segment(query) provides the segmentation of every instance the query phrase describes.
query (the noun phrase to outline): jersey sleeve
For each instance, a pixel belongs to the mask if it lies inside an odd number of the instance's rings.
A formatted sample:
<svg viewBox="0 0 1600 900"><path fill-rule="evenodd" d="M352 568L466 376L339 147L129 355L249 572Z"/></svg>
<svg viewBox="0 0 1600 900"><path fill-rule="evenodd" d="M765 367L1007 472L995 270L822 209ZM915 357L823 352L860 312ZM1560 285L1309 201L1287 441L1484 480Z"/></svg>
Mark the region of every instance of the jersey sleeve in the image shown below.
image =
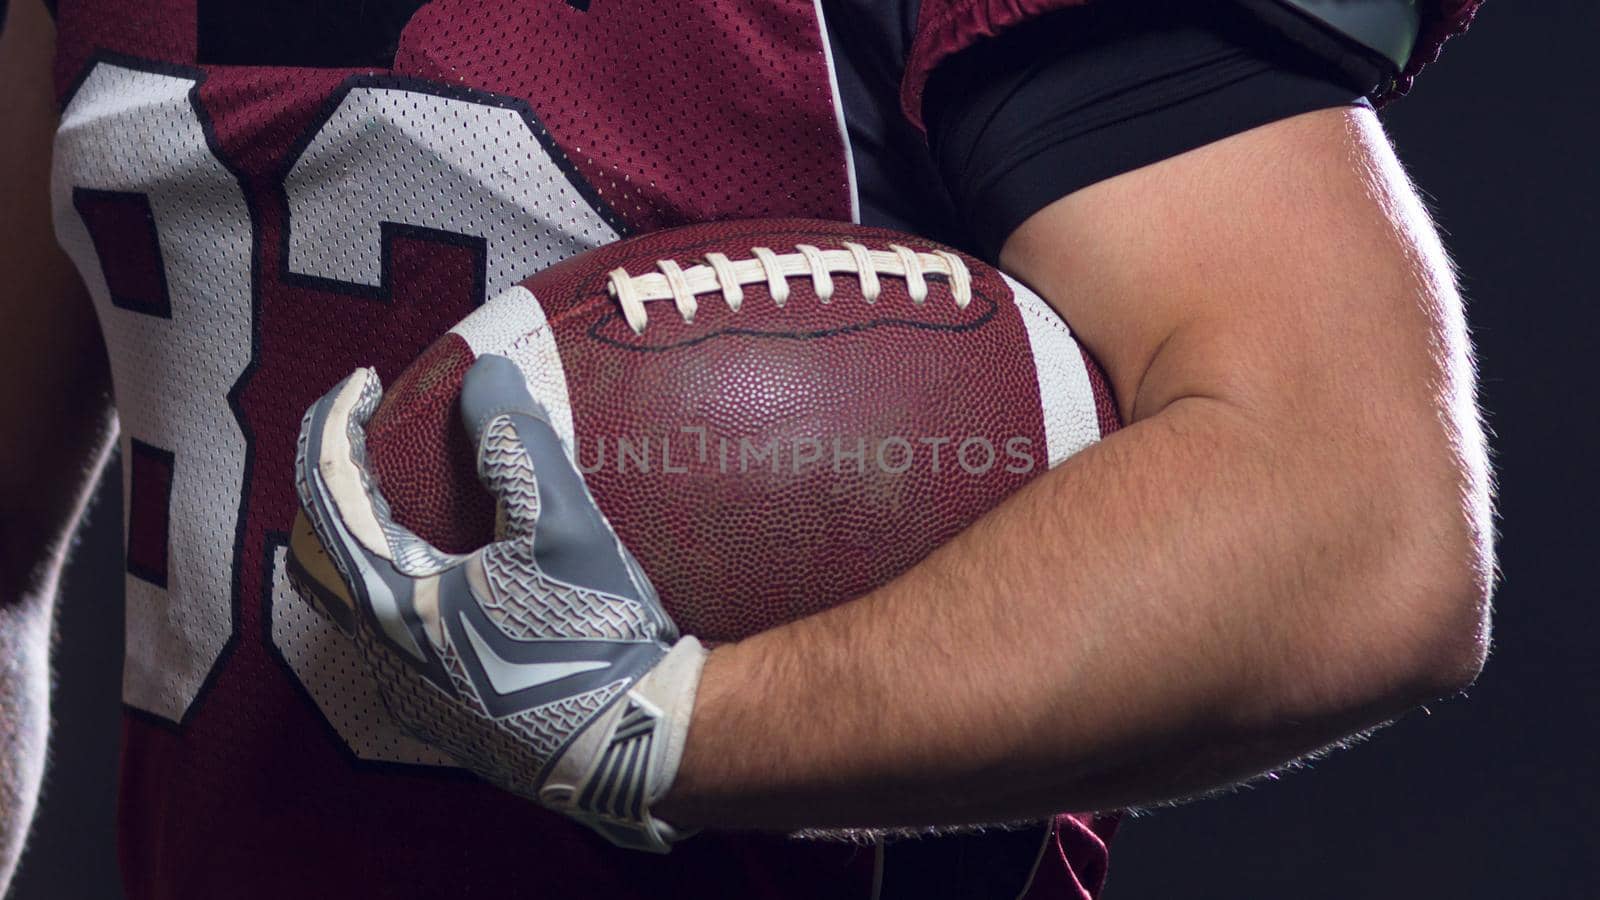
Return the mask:
<svg viewBox="0 0 1600 900"><path fill-rule="evenodd" d="M946 63L931 79L924 105L929 148L957 215L981 254L992 261L1011 232L1034 213L1058 199L1093 184L1272 122L1320 109L1364 103L1376 76L1350 71L1288 39L1239 9L1173 5L1156 12L1145 6L1098 4L1045 17L967 50Z"/></svg>
<svg viewBox="0 0 1600 900"><path fill-rule="evenodd" d="M934 71L951 57L984 40L1000 36L1029 21L1058 11L1083 5L1089 0L924 0L917 15L900 85L900 106L907 119L918 128L925 129L923 105L928 82ZM1447 39L1466 30L1483 0L1422 0L1423 12L1419 40L1407 67L1383 95L1370 98L1380 105L1407 93L1419 72L1436 59ZM1095 2L1124 2L1128 0L1095 0Z"/></svg>

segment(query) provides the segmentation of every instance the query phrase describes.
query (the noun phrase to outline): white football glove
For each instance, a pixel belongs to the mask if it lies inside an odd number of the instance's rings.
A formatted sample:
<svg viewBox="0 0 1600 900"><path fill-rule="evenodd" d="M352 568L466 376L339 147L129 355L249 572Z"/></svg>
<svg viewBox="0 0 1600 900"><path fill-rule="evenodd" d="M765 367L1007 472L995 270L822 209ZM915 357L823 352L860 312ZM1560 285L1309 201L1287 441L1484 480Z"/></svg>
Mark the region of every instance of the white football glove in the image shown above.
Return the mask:
<svg viewBox="0 0 1600 900"><path fill-rule="evenodd" d="M479 477L499 501L499 540L467 556L443 553L395 522L367 467L364 429L382 394L373 370L359 369L312 406L302 424L297 457L297 485L303 510L337 572L316 573L301 552L290 570L303 594L353 636L392 713L407 729L492 783L584 822L619 846L663 852L685 835L650 814L675 777L706 652L694 637L680 637L645 575L605 520L514 362L492 354L479 359L465 377L461 411L477 445Z"/></svg>

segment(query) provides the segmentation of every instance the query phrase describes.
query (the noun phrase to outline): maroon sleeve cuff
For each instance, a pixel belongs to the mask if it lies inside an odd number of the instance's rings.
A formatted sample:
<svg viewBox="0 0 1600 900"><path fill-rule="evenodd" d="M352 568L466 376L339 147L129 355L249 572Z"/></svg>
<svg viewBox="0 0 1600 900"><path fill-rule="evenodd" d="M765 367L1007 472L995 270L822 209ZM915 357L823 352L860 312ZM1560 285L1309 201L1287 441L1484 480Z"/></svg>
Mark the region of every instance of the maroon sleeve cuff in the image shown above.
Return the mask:
<svg viewBox="0 0 1600 900"><path fill-rule="evenodd" d="M1419 41L1405 70L1386 94L1372 99L1379 108L1408 93L1418 73L1426 66L1437 60L1446 41L1467 30L1484 0L1434 0L1425 7Z"/></svg>

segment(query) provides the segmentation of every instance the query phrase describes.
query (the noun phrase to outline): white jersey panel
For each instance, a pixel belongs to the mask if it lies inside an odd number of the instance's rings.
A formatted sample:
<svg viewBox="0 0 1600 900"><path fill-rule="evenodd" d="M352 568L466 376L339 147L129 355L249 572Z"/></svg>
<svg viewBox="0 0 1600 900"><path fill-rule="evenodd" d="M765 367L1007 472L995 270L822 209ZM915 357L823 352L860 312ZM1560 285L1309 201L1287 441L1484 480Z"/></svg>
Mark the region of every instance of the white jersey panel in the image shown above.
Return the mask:
<svg viewBox="0 0 1600 900"><path fill-rule="evenodd" d="M191 78L101 64L94 69L65 109L56 139L52 188L57 236L76 264L94 298L109 351L122 433L125 510L130 505L130 447L133 440L173 453L165 587L135 575L128 575L124 698L128 704L170 720L182 719L233 632L232 582L235 544L247 446L227 397L249 361L251 340L251 236L248 209L238 179L214 156L190 94L196 82ZM114 305L93 239L74 203L77 189L142 194L148 203L164 266L169 318Z"/></svg>
<svg viewBox="0 0 1600 900"><path fill-rule="evenodd" d="M293 273L378 288L382 283L382 225L393 223L482 238L486 245L486 292L489 297L561 259L618 239L618 234L594 209L533 131L536 126L517 109L399 88L360 86L351 88L293 165L285 182L289 205L288 262Z"/></svg>

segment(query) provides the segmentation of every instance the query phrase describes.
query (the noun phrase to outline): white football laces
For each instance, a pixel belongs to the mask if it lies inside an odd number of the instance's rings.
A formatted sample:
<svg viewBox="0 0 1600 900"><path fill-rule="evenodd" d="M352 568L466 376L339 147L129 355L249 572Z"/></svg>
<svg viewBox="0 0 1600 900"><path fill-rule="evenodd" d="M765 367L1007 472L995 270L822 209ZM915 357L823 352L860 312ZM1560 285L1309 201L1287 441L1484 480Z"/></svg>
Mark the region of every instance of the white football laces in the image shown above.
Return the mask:
<svg viewBox="0 0 1600 900"><path fill-rule="evenodd" d="M794 253L779 254L766 247L752 247L752 258L733 260L721 253L706 253L704 263L684 268L671 259L657 260L657 271L631 275L622 267L609 272L608 291L620 304L625 320L635 333L642 334L649 321L645 303L672 299L684 322L692 322L699 306L697 295L720 292L731 311L738 312L744 300L743 285L765 284L769 295L780 308L789 300L788 278L809 277L816 295L823 304L831 301L834 293L833 274L848 274L859 278L865 302L875 304L882 291L880 276L904 278L913 303L922 304L928 298L927 274L947 278L957 309L965 309L972 300L971 274L959 256L947 251L920 252L893 243L888 250L872 250L858 243L844 242L842 248L822 250L813 245L797 244Z"/></svg>

